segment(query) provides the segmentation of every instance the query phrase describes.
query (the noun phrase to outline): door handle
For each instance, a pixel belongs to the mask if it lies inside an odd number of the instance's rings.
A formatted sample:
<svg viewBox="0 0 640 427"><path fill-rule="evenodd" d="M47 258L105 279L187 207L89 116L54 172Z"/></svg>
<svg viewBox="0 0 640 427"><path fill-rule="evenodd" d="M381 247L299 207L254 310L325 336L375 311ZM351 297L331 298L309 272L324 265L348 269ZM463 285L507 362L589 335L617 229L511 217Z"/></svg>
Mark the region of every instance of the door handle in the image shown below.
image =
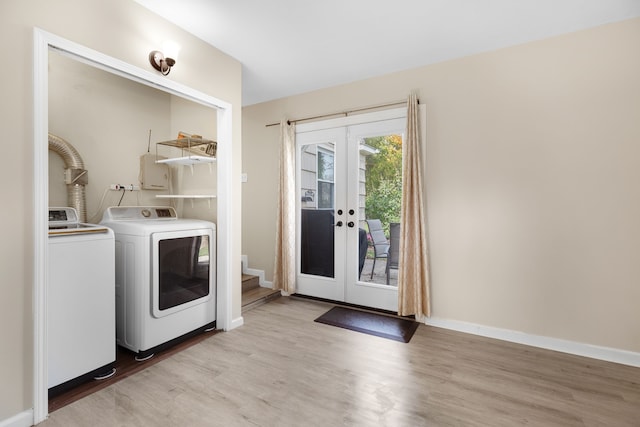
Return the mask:
<svg viewBox="0 0 640 427"><path fill-rule="evenodd" d="M343 223L342 221L338 221L336 224L337 227L342 227Z"/></svg>
<svg viewBox="0 0 640 427"><path fill-rule="evenodd" d="M353 228L355 224L354 223L353 221L350 221L347 223L348 227Z"/></svg>

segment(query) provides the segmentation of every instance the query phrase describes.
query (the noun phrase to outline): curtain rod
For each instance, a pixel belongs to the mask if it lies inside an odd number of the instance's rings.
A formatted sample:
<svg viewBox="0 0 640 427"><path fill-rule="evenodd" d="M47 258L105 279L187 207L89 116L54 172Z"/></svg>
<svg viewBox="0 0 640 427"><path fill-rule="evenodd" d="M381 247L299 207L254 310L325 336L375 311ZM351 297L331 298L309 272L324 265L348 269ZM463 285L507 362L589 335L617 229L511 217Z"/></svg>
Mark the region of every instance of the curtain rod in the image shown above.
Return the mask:
<svg viewBox="0 0 640 427"><path fill-rule="evenodd" d="M287 122L288 124L317 119L335 116L341 115L348 116L349 114L375 109L399 105L407 103L406 99L401 101L391 102L389 103L354 109L340 112L332 113L325 114L311 117L307 117L293 120L288 120ZM279 121L278 123L271 123L266 125L266 127L276 126L280 125Z"/></svg>

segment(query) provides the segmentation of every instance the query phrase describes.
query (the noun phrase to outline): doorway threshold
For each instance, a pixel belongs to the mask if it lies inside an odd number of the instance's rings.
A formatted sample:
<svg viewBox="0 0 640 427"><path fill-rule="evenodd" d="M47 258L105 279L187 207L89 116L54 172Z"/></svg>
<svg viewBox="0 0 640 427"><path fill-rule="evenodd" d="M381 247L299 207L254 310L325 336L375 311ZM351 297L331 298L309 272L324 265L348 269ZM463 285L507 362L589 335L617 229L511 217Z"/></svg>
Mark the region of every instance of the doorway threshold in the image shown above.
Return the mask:
<svg viewBox="0 0 640 427"><path fill-rule="evenodd" d="M401 316L396 312L388 310L381 309L359 305L345 302L338 301L317 297L295 293L290 295L290 297L295 298L316 301L335 305L336 306L342 306L369 312L376 313L398 318L415 320L415 315Z"/></svg>

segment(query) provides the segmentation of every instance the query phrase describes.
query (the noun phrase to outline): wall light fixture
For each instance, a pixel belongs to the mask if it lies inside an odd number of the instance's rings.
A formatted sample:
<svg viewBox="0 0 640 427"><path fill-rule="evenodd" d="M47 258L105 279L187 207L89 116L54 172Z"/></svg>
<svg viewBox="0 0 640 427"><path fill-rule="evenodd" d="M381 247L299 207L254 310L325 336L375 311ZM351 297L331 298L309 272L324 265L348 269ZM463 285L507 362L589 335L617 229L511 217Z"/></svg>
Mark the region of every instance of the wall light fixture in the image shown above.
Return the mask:
<svg viewBox="0 0 640 427"><path fill-rule="evenodd" d="M175 65L180 48L179 44L169 41L163 42L163 51L154 50L149 53L149 61L153 67L155 69L159 71L164 75L168 75L174 65Z"/></svg>

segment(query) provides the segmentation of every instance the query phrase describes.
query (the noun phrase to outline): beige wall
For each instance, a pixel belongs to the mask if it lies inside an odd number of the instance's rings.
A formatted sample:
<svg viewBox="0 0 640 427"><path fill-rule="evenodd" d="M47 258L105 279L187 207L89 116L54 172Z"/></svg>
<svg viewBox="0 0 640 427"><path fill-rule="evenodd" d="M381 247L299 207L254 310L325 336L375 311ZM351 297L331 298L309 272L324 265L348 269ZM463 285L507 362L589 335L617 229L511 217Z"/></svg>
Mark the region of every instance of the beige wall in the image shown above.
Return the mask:
<svg viewBox="0 0 640 427"><path fill-rule="evenodd" d="M180 132L185 132L194 135L200 135L204 138L215 140L217 132L216 119L216 111L184 99L173 97L171 107L171 135L176 135ZM217 194L217 163L197 165L192 168L185 166L172 167L175 186L174 193L183 194ZM187 218L194 218L217 222L217 199L199 200L186 200L178 199L173 201L181 216Z"/></svg>
<svg viewBox="0 0 640 427"><path fill-rule="evenodd" d="M243 253L248 255L251 268L264 269L269 280L273 271L279 127L264 127L285 117L298 118L399 100L415 90L427 109L426 175L433 311L435 317L626 350L640 352L640 184L640 18L562 36L243 108L243 170L249 177L243 188Z"/></svg>
<svg viewBox="0 0 640 427"><path fill-rule="evenodd" d="M106 190L110 184L138 184L139 156L147 152L149 129L152 129L153 141L170 139L169 127L171 116L171 95L156 89L123 78L80 62L56 52L49 52L49 132L64 139L76 148L82 158L88 174L88 183L85 188L87 204L87 222L99 222L106 207L119 204L122 195L122 205L149 204L168 204L165 200L157 202L154 195L158 192L147 191L123 193ZM57 153L49 150L49 206L68 206L67 193L64 177L64 161ZM151 150L155 154L155 144L151 143Z"/></svg>
<svg viewBox="0 0 640 427"><path fill-rule="evenodd" d="M4 185L2 192L4 203L1 219L5 226L0 255L1 274L0 289L0 361L0 422L32 407L33 360L32 307L33 271L33 175L33 28L38 27L141 68L149 69L148 52L159 47L164 39L172 39L182 46L178 62L168 78L207 94L225 100L233 105L233 176L239 176L241 169L241 66L237 61L154 15L131 0L102 1L98 0L4 0L0 6L0 37L7 42L2 55L11 59L11 64L3 67L2 78L3 101L0 105L0 125L4 155L0 176ZM234 273L233 318L240 317L240 271ZM241 208L239 180L233 183L233 210L238 213ZM238 220L231 232L232 240L240 240L241 225ZM240 265L240 248L233 255L235 265ZM143 142L131 150L137 154L147 144ZM121 171L132 172L128 166ZM138 176L136 163L134 176Z"/></svg>

